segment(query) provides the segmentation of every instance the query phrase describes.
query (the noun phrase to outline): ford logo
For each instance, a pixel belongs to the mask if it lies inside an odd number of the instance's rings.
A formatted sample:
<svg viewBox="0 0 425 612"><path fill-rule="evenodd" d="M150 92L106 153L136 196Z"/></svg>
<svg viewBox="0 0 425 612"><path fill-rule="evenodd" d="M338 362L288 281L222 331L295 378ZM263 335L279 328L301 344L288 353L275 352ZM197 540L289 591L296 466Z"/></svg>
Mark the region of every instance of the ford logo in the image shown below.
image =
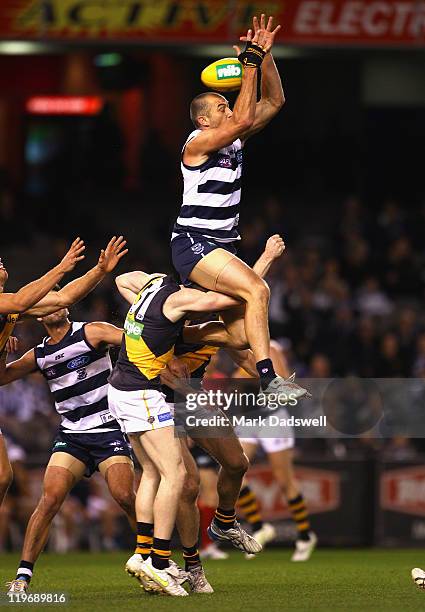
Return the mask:
<svg viewBox="0 0 425 612"><path fill-rule="evenodd" d="M77 369L82 367L88 363L89 363L91 357L87 356L79 356L70 361L67 365L67 368L71 370Z"/></svg>

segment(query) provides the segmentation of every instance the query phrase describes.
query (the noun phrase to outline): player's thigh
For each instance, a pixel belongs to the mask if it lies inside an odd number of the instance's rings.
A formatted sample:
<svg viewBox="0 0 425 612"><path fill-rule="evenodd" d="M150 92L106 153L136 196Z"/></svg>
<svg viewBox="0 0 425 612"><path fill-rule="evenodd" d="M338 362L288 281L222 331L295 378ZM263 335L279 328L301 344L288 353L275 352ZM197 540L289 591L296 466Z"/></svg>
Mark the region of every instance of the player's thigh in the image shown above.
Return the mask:
<svg viewBox="0 0 425 612"><path fill-rule="evenodd" d="M170 426L144 432L140 437L141 445L151 461L155 465L161 476L163 476L180 471L184 472L181 446L180 441L175 435L174 426Z"/></svg>
<svg viewBox="0 0 425 612"><path fill-rule="evenodd" d="M196 265L189 276L190 280L207 289L214 290L233 296L247 298L252 292L251 285L257 286L261 280L258 276L250 267L237 257L224 249L218 248L208 254L200 261Z"/></svg>
<svg viewBox="0 0 425 612"><path fill-rule="evenodd" d="M117 490L127 490L133 492L134 490L134 473L133 462L128 456L122 455L118 455L106 459L98 465L99 470L106 482L111 493Z"/></svg>
<svg viewBox="0 0 425 612"><path fill-rule="evenodd" d="M134 433L128 435L133 451L142 469L144 478L148 477L155 479L159 479L159 472L155 464L143 447L141 442L142 434Z"/></svg>
<svg viewBox="0 0 425 612"><path fill-rule="evenodd" d="M60 506L69 492L73 487L83 476L86 470L86 465L82 462L71 455L61 452L53 453L53 454L47 466L43 481L43 488L42 501L51 505Z"/></svg>

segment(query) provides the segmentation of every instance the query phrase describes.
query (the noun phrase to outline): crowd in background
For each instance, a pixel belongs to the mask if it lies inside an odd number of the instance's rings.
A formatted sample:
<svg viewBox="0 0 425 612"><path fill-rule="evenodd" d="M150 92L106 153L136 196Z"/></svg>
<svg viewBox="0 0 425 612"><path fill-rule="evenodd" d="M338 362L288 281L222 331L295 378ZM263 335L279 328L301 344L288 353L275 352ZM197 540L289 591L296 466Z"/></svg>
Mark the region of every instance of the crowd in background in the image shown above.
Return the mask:
<svg viewBox="0 0 425 612"><path fill-rule="evenodd" d="M280 343L296 376L322 379L354 375L370 378L425 377L425 318L422 307L425 283L424 265L425 206L412 210L390 198L373 210L354 195L341 199L328 208L322 203L309 213L300 215L278 193L265 198L260 206L247 204L246 212L242 211L240 256L250 264L254 263L270 235L280 233L286 241L287 251L272 267L267 279L271 289L270 316L271 335ZM7 523L7 533L0 532L0 549L8 543L19 543L22 530L12 531L16 521L23 526L29 515L31 504L18 503L20 490L25 490L27 466L41 466L46 463L54 434L59 422L46 386L39 373L0 389L0 421L13 452L16 476L14 487L2 511L3 516L15 518ZM91 479L78 487L57 520L62 524L51 544L58 550L74 545L114 547L119 539L119 514L99 491L102 481ZM40 223L32 233L19 211L18 198L5 178L1 175L0 206L2 252L14 289L28 274L27 258L36 250L47 266L63 251L66 242L62 234L44 234ZM168 242L173 213L144 221L143 210L138 210L119 231L128 230L130 253L121 268L171 272ZM362 436L356 440L300 440L299 448L343 458L352 450L368 453L385 450L395 457L408 458L423 445L402 435L383 440ZM93 294L73 309L71 315L76 320L106 320L121 324L127 308L116 291L113 279L107 279ZM17 327L21 354L39 342L44 335L40 322L29 322ZM89 542L82 543L86 532L68 518L77 514L87 523L95 525ZM90 243L91 255L107 241L98 225ZM214 367L228 374L228 365L218 359ZM122 205L130 211L136 202L133 195Z"/></svg>

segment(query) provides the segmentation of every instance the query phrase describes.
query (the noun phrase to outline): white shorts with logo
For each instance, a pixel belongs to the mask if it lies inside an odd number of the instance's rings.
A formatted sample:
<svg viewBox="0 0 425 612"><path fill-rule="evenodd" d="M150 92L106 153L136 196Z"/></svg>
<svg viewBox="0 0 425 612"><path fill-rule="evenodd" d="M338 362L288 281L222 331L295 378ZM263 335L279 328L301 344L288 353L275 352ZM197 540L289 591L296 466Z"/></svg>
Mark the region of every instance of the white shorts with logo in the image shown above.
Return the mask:
<svg viewBox="0 0 425 612"><path fill-rule="evenodd" d="M174 426L174 422L173 417L170 411L170 406L165 401L165 395L161 392L156 390L150 389L134 391L123 391L109 385L108 392L108 399L109 409L111 413L118 422L121 428L124 433L132 433L155 430L165 427Z"/></svg>
<svg viewBox="0 0 425 612"><path fill-rule="evenodd" d="M237 427L236 432L241 443L260 445L265 453L272 453L290 449L294 447L295 439L293 428L290 426L282 427L270 426L266 424L250 428L246 427ZM270 413L276 416L280 419L289 419L289 413L284 407Z"/></svg>

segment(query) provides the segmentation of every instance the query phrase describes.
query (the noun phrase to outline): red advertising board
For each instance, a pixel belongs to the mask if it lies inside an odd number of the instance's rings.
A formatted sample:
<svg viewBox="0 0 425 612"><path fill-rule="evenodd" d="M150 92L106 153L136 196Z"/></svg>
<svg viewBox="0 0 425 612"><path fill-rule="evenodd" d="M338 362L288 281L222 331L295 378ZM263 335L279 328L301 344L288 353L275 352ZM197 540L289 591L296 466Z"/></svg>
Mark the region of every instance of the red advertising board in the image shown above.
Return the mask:
<svg viewBox="0 0 425 612"><path fill-rule="evenodd" d="M235 41L248 27L252 15L264 12L275 15L276 23L281 23L283 27L279 42L300 45L367 45L425 46L425 0L285 0L281 1L209 0L42 0L2 0L0 4L0 39L20 39L96 41L155 43L199 43Z"/></svg>
<svg viewBox="0 0 425 612"><path fill-rule="evenodd" d="M340 474L335 471L303 467L296 467L296 474L311 514L316 514L336 510L340 503ZM262 515L265 520L274 520L289 517L287 504L280 487L274 478L271 469L265 464L251 467L248 475L250 484L258 497Z"/></svg>
<svg viewBox="0 0 425 612"><path fill-rule="evenodd" d="M395 469L383 472L380 483L380 504L382 509L407 514L424 517L425 515L425 466L420 466Z"/></svg>

